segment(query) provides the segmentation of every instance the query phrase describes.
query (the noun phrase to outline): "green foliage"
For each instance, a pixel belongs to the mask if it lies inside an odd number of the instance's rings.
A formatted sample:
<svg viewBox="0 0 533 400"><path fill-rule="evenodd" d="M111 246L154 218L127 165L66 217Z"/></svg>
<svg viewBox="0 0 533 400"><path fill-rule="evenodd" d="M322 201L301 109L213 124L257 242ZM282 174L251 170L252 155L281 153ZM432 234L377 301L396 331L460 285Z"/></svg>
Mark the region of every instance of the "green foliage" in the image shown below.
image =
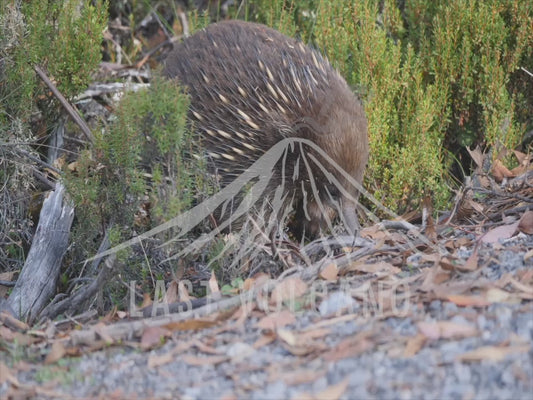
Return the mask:
<svg viewBox="0 0 533 400"><path fill-rule="evenodd" d="M284 31L290 34L295 31L324 51L350 84L356 87L364 99L369 125L371 156L366 181L368 189L388 207L399 212L416 207L425 194L431 193L436 209L444 207L449 198L450 166L453 159L459 159L466 146L479 144L497 150L516 147L527 129L532 129L533 85L526 74L517 74L518 67L533 65L533 3L527 0L453 1L408 0L400 3L394 0L363 0L355 2L348 0L273 1L271 8L262 2L264 14L255 10L251 17L275 27L291 25L281 21L290 21L297 26Z"/></svg>
<svg viewBox="0 0 533 400"><path fill-rule="evenodd" d="M19 154L23 153L39 157L34 146L37 134L47 131L52 125L57 123L57 103L50 101L49 92L37 77L33 67L38 64L45 70L63 94L70 98L88 86L91 73L99 63L101 42L107 19L106 2L102 0L89 1L67 0L63 1L41 0L13 1L0 1L0 187L0 199L3 209L0 227L0 268L6 266L19 268L34 230L29 214L39 212L29 199L39 196L34 192L34 165Z"/></svg>
<svg viewBox="0 0 533 400"><path fill-rule="evenodd" d="M38 64L46 70L61 92L67 97L77 94L88 85L90 74L101 60L100 47L103 31L107 23L106 2L102 0L92 2L75 0L55 1L30 0L22 2L21 9L17 11L15 2L7 2L1 6L2 19L0 26L3 31L0 37L4 38L2 45L2 57L5 61L6 85L1 90L15 95L4 98L9 109L13 113L31 112L34 99L41 94L33 66ZM12 19L18 20L17 24Z"/></svg>
<svg viewBox="0 0 533 400"><path fill-rule="evenodd" d="M66 174L66 184L76 206L79 224L83 226L79 234L96 236L102 233L101 229L110 226L124 227L119 235L115 229L113 244L119 243L131 234L130 227L142 225L144 229L174 217L190 205L194 198L193 187L203 188L203 184L196 174L199 168L198 163L187 156L194 148L185 122L190 99L175 83L155 77L149 89L125 94L115 113L116 119L106 130L96 134L96 140L93 148L82 153L74 171ZM150 205L151 223L145 220L140 211ZM152 173L153 178L150 186L145 178L145 173Z"/></svg>

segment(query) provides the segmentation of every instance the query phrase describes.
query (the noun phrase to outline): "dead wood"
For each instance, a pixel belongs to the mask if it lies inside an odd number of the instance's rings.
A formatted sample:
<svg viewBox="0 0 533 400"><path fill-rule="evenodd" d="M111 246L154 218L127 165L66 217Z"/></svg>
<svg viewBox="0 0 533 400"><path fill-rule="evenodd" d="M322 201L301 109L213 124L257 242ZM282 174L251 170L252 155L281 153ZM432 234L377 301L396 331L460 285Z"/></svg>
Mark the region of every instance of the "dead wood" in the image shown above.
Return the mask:
<svg viewBox="0 0 533 400"><path fill-rule="evenodd" d="M70 229L74 215L74 208L64 200L65 187L57 182L55 190L51 192L44 201L40 215L39 224L27 259L15 286L8 300L9 304L20 319L26 319L31 322L46 305L54 294L63 256L67 248Z"/></svg>

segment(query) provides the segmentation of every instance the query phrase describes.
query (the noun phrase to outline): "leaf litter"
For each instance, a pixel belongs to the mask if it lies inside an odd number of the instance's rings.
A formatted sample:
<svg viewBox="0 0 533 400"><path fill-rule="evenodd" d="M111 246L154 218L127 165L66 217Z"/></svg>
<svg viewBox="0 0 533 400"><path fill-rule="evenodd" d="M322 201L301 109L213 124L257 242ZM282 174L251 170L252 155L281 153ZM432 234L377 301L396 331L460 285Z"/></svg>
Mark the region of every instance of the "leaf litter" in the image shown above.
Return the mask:
<svg viewBox="0 0 533 400"><path fill-rule="evenodd" d="M514 394L533 390L532 382L522 379L533 374L531 358L533 333L533 170L524 162L519 169L509 170L501 163L495 163L491 175L483 174L477 186L465 186L458 195L454 209L444 218L422 227L391 223L380 223L362 230L361 235L369 247L357 246L325 257L306 269L294 265L277 279L263 273L249 277L230 299L222 295L214 273L208 283L213 301L193 310L157 317L136 319L122 311L111 313L100 321L78 322L76 317L63 321L48 321L37 327L30 327L0 311L0 348L13 355L21 345L32 363L0 362L0 395L35 393L43 398L137 394L139 399L154 393L161 398L172 398L176 393L221 398L278 395L289 398L349 398L354 393L371 395L373 386L394 391L393 376L406 376L397 366L400 361L430 380L425 370L448 369L455 363L485 371L492 380L499 370L487 370L486 363L501 365L502 372L512 364ZM95 388L84 381L52 391L35 383L35 375L44 368L64 362L74 368L76 359L98 377L98 371L116 384ZM193 301L182 281L174 281L167 293L167 301ZM140 380L150 390L128 385L128 380L144 372L155 371L157 386ZM388 379L376 380L375 357L394 370ZM441 382L425 395L445 394L447 389ZM415 394L419 384L416 372L407 386ZM470 152L478 165L483 165L484 155L477 150ZM120 357L116 350L140 350ZM320 313L319 308L328 302L328 313ZM484 387L477 387L476 395L483 398ZM151 298L145 298L144 307L154 304ZM223 390L215 390L217 379ZM295 263L300 257L286 257Z"/></svg>

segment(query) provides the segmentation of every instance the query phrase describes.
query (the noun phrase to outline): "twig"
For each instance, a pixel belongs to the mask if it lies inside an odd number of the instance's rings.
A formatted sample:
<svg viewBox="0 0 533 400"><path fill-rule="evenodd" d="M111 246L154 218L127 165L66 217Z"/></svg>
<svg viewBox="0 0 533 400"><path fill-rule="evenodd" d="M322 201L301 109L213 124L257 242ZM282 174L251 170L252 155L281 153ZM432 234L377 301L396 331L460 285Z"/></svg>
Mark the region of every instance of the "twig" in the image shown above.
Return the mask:
<svg viewBox="0 0 533 400"><path fill-rule="evenodd" d="M54 95L60 102L64 108L74 121L80 128L88 140L92 143L94 143L94 138L92 134L90 129L84 121L73 107L65 98L57 88L38 65L34 65L34 69L39 76L52 92Z"/></svg>

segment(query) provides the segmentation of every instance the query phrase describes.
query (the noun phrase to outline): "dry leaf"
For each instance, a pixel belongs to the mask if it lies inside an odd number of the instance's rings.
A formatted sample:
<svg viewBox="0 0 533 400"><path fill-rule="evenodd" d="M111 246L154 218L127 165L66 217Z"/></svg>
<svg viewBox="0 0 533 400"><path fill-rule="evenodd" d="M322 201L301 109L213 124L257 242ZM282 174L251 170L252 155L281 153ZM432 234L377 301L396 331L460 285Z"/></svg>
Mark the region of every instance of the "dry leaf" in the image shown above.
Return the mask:
<svg viewBox="0 0 533 400"><path fill-rule="evenodd" d="M417 326L420 332L428 338L434 340L441 339L457 339L475 336L479 333L475 327L464 324L455 323L450 321L439 321L435 322L419 322Z"/></svg>
<svg viewBox="0 0 533 400"><path fill-rule="evenodd" d="M293 332L285 329L278 329L276 333L277 333L278 337L286 343L292 346L296 345L298 342L296 337Z"/></svg>
<svg viewBox="0 0 533 400"><path fill-rule="evenodd" d="M293 300L301 296L306 293L307 289L307 284L299 278L295 277L288 277L279 283L272 291L271 300L277 304L280 304L285 301L289 300Z"/></svg>
<svg viewBox="0 0 533 400"><path fill-rule="evenodd" d="M340 398L345 392L348 386L349 382L349 377L347 377L340 382L334 385L330 386L324 390L316 393L315 397L318 399L336 400Z"/></svg>
<svg viewBox="0 0 533 400"><path fill-rule="evenodd" d="M152 300L150 294L148 293L143 293L143 300L142 304L140 308L142 309L147 307L151 305L152 304Z"/></svg>
<svg viewBox="0 0 533 400"><path fill-rule="evenodd" d="M7 365L0 361L0 385L1 385L9 380L10 381L16 380L16 379L11 372Z"/></svg>
<svg viewBox="0 0 533 400"><path fill-rule="evenodd" d="M185 363L194 366L216 365L230 360L230 358L226 356L213 356L201 357L188 354L181 356L181 358Z"/></svg>
<svg viewBox="0 0 533 400"><path fill-rule="evenodd" d="M504 178L509 178L514 177L513 173L499 160L495 160L492 167L492 174L497 182L501 182Z"/></svg>
<svg viewBox="0 0 533 400"><path fill-rule="evenodd" d="M169 337L171 333L169 330L162 327L147 327L143 332L141 339L141 348L145 350L152 348L155 346L161 345L165 337Z"/></svg>
<svg viewBox="0 0 533 400"><path fill-rule="evenodd" d="M453 271L457 269L458 265L458 263L456 259L451 259L447 257L443 257L439 260L439 264L442 269L446 271Z"/></svg>
<svg viewBox="0 0 533 400"><path fill-rule="evenodd" d="M44 362L46 365L54 363L60 359L63 358L66 353L66 351L63 345L60 341L55 341L52 345L50 352L48 353Z"/></svg>
<svg viewBox="0 0 533 400"><path fill-rule="evenodd" d="M6 272L0 273L0 281L5 281L9 282L13 281L13 279L16 273L21 272L19 271L10 271Z"/></svg>
<svg viewBox="0 0 533 400"><path fill-rule="evenodd" d="M533 211L526 211L522 216L519 222L518 226L518 230L526 234L533 234Z"/></svg>
<svg viewBox="0 0 533 400"><path fill-rule="evenodd" d="M467 306L482 307L490 305L489 301L483 297L479 296L457 295L450 295L445 297L451 302L459 306Z"/></svg>
<svg viewBox="0 0 533 400"><path fill-rule="evenodd" d="M485 243L495 243L502 239L508 239L514 235L519 225L519 221L511 224L499 226L492 229L487 232L481 237L481 241Z"/></svg>
<svg viewBox="0 0 533 400"><path fill-rule="evenodd" d="M21 331L25 331L29 330L29 326L25 323L24 322L19 320L10 314L4 311L0 311L0 321L4 325L6 325L13 329L15 329Z"/></svg>
<svg viewBox="0 0 533 400"><path fill-rule="evenodd" d="M478 168L482 168L483 166L484 155L479 148L480 147L476 147L476 149L472 150L468 147L467 146L467 150Z"/></svg>
<svg viewBox="0 0 533 400"><path fill-rule="evenodd" d="M530 286L526 284L520 282L515 279L516 278L511 277L509 280L509 284L510 282L512 286L521 291L527 294L533 295L533 287Z"/></svg>
<svg viewBox="0 0 533 400"><path fill-rule="evenodd" d="M298 356L305 356L314 353L318 351L323 351L328 347L322 342L315 342L308 340L303 340L300 334L296 334L291 331L284 329L278 329L276 333L278 337L281 341L282 346L293 355Z"/></svg>
<svg viewBox="0 0 533 400"><path fill-rule="evenodd" d="M174 280L172 281L171 281L165 293L165 297L164 302L168 303L166 304L171 304L179 301L178 291L179 292L178 284L179 283Z"/></svg>
<svg viewBox="0 0 533 400"><path fill-rule="evenodd" d="M519 164L524 165L528 165L531 160L531 155L526 154L522 152L515 150L513 150L513 152L519 163Z"/></svg>
<svg viewBox="0 0 533 400"><path fill-rule="evenodd" d="M422 334L417 334L416 336L412 337L407 341L406 346L404 350L403 356L406 357L411 357L418 353L422 347L423 347L427 340L426 336Z"/></svg>
<svg viewBox="0 0 533 400"><path fill-rule="evenodd" d="M288 385L296 385L312 383L319 379L327 373L325 370L318 371L314 370L299 370L291 372L283 372L282 377L283 381Z"/></svg>
<svg viewBox="0 0 533 400"><path fill-rule="evenodd" d="M148 358L148 363L147 361L148 368L153 368L161 366L169 363L175 360L176 356L172 353L171 352L167 352L160 355L155 354L151 354Z"/></svg>
<svg viewBox="0 0 533 400"><path fill-rule="evenodd" d="M102 340L109 344L113 343L114 341L113 337L108 334L106 329L106 325L104 323L100 322L93 326L94 330Z"/></svg>
<svg viewBox="0 0 533 400"><path fill-rule="evenodd" d="M210 292L211 294L220 293L218 282L215 275L214 270L212 270L211 275L211 277L209 281L209 286Z"/></svg>
<svg viewBox="0 0 533 400"><path fill-rule="evenodd" d="M530 349L530 345L522 345L518 346L508 346L504 347L492 346L485 346L463 354L457 357L458 361L469 362L473 362L484 361L484 360L497 362L503 360L506 356L510 354L521 353L527 353Z"/></svg>
<svg viewBox="0 0 533 400"><path fill-rule="evenodd" d="M274 313L267 315L260 320L256 325L256 327L266 330L275 330L283 327L287 325L295 322L295 318L293 313L288 310L282 310L282 311Z"/></svg>
<svg viewBox="0 0 533 400"><path fill-rule="evenodd" d="M331 262L333 263L329 263L326 267L321 270L319 274L320 278L321 278L327 281L336 281L338 276L338 269L336 263Z"/></svg>
<svg viewBox="0 0 533 400"><path fill-rule="evenodd" d="M163 325L164 328L173 331L199 330L206 329L217 325L217 321L208 319L190 319L188 320L173 322Z"/></svg>
<svg viewBox="0 0 533 400"><path fill-rule="evenodd" d="M336 361L347 358L355 357L373 348L374 344L371 339L373 335L373 331L362 331L352 337L349 337L343 340L332 350L324 355L323 358L327 361Z"/></svg>
<svg viewBox="0 0 533 400"><path fill-rule="evenodd" d="M387 262L382 261L374 263L355 262L350 264L346 270L348 272L352 272L356 271L360 272L369 273L385 272L391 274L396 274L401 272L400 269Z"/></svg>
<svg viewBox="0 0 533 400"><path fill-rule="evenodd" d="M478 269L479 264L478 247L476 246L470 256L463 265L459 265L458 264L457 269L461 271L474 271Z"/></svg>
<svg viewBox="0 0 533 400"><path fill-rule="evenodd" d="M179 281L177 287L178 285L178 297L181 302L190 302L191 300L191 296L189 296L188 290L185 284L185 282L181 281Z"/></svg>
<svg viewBox="0 0 533 400"><path fill-rule="evenodd" d="M307 330L303 332L300 333L300 339L305 342L306 341L311 341L318 338L322 338L325 336L329 335L332 331L330 329L322 328L314 328L316 329Z"/></svg>
<svg viewBox="0 0 533 400"><path fill-rule="evenodd" d="M257 349L271 343L276 339L276 335L272 332L268 333L266 333L259 337L253 345L254 348Z"/></svg>

